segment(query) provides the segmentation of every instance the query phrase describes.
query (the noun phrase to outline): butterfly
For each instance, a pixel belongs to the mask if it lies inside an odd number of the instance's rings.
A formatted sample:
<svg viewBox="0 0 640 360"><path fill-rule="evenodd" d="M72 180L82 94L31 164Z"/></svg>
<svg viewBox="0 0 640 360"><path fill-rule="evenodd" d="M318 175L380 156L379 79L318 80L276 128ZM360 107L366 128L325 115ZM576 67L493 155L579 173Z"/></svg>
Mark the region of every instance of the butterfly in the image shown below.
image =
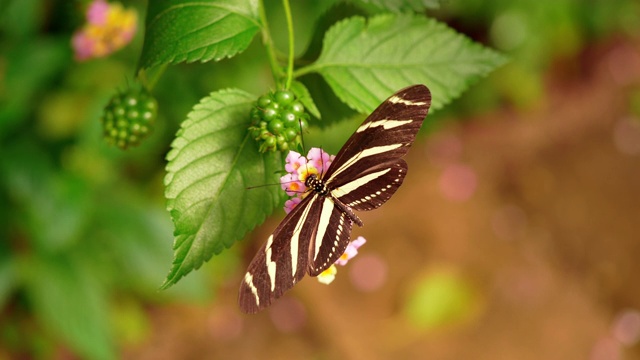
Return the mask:
<svg viewBox="0 0 640 360"><path fill-rule="evenodd" d="M310 175L304 180L308 192L302 201L286 216L252 260L241 283L238 300L240 309L246 313L255 313L267 307L304 277L307 272L311 276L317 276L332 265L344 252L350 240L353 223L362 226L362 222L354 211L366 211L378 208L392 196L403 182L408 168L402 157L407 153L424 121L431 104L431 93L425 85L413 85L400 90L384 101L356 130L337 154L325 174Z"/></svg>

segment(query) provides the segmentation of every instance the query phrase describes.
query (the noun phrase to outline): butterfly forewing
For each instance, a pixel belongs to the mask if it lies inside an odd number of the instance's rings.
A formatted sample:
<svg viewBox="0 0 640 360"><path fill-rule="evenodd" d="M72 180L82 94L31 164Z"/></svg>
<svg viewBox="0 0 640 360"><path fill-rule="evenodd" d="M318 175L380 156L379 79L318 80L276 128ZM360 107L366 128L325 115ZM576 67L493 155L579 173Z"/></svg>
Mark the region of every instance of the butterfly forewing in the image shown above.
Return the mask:
<svg viewBox="0 0 640 360"><path fill-rule="evenodd" d="M383 102L361 125L338 153L321 180L327 191L311 190L307 197L288 214L252 261L241 285L239 297L240 308L246 313L255 313L269 305L302 278L307 272L314 277L332 265L344 252L349 242L353 222L363 225L353 211L371 210L377 208L389 199L402 183L407 172L406 162L401 159L408 151L414 140L430 107L431 94L425 85L414 85L401 90Z"/></svg>
<svg viewBox="0 0 640 360"><path fill-rule="evenodd" d="M415 85L398 91L384 102L362 123L338 153L332 163L325 176L328 184L335 182L342 183L341 176L351 180L353 171L361 172L368 167L384 162L400 158L404 156L413 142L428 112L431 101L431 95L427 87L423 85Z"/></svg>
<svg viewBox="0 0 640 360"><path fill-rule="evenodd" d="M239 304L242 310L247 313L255 313L268 306L301 279L307 271L309 255L309 247L317 230L317 221L322 210L322 197L316 194L310 194L288 214L253 259L241 284L239 296Z"/></svg>

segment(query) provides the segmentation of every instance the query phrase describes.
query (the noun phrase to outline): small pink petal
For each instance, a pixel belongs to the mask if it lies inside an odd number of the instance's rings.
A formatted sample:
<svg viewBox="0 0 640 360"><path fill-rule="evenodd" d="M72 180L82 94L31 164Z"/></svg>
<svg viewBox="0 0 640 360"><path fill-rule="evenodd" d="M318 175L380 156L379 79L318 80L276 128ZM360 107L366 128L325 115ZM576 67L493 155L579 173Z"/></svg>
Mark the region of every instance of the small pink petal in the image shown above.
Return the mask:
<svg viewBox="0 0 640 360"><path fill-rule="evenodd" d="M95 42L92 38L88 37L85 32L79 31L74 34L72 38L72 46L74 50L75 58L81 61L86 60L92 57L94 52Z"/></svg>
<svg viewBox="0 0 640 360"><path fill-rule="evenodd" d="M358 248L363 245L367 240L361 236L356 239L350 242L345 250L343 254L335 263L342 266L346 265L348 262L350 260L358 254Z"/></svg>
<svg viewBox="0 0 640 360"><path fill-rule="evenodd" d="M306 164L306 159L305 159L298 153L294 151L289 151L289 152L285 160L285 170L289 173L295 173L301 162L303 160Z"/></svg>
<svg viewBox="0 0 640 360"><path fill-rule="evenodd" d="M87 22L94 25L103 25L106 23L110 6L106 1L102 0L96 0L90 4L87 10L86 17L87 15Z"/></svg>
<svg viewBox="0 0 640 360"><path fill-rule="evenodd" d="M367 242L367 240L362 236L360 236L351 242L353 246L357 249L359 248Z"/></svg>
<svg viewBox="0 0 640 360"><path fill-rule="evenodd" d="M301 198L297 197L295 197L290 199L285 202L284 209L287 214L293 210L301 201Z"/></svg>

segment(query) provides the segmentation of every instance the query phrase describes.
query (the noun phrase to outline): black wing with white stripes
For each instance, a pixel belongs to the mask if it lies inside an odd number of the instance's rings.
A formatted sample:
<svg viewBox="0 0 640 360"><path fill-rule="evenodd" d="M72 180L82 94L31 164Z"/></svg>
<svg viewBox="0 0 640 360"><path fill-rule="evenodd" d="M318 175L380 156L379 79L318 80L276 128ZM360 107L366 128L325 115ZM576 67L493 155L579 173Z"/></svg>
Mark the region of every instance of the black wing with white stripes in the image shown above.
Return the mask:
<svg viewBox="0 0 640 360"><path fill-rule="evenodd" d="M253 259L241 284L239 296L239 306L245 313L255 313L268 306L307 274L316 276L331 266L344 252L349 242L353 223L363 225L353 211L371 210L380 206L390 198L402 183L407 171L407 164L402 158L413 143L431 104L431 93L425 85L413 85L397 92L386 100L363 122L338 153L321 181L323 191L310 190L310 194L288 214Z"/></svg>

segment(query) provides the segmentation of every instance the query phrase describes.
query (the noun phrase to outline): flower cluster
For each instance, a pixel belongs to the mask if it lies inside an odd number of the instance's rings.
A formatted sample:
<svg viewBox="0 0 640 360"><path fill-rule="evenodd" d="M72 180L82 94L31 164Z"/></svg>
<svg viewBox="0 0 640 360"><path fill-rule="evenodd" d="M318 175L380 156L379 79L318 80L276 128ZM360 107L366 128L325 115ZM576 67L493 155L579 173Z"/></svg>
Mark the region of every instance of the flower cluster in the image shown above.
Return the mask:
<svg viewBox="0 0 640 360"><path fill-rule="evenodd" d="M329 167L335 156L330 155L319 148L311 148L306 157L294 151L290 151L286 159L285 169L288 173L281 177L280 181L283 189L288 195L294 197L285 203L285 212L288 213L307 195L307 189L305 182L308 176L312 174L319 176L323 175Z"/></svg>
<svg viewBox="0 0 640 360"><path fill-rule="evenodd" d="M135 10L131 9L124 9L120 3L109 3L104 0L95 0L89 6L86 13L87 23L73 35L72 44L76 59L82 61L94 58L103 57L116 51L128 44L132 39L135 33L137 24L137 14Z"/></svg>
<svg viewBox="0 0 640 360"><path fill-rule="evenodd" d="M319 148L311 148L306 157L294 151L290 151L286 159L285 169L288 173L280 178L282 189L292 198L285 202L284 210L288 213L296 207L308 193L305 183L307 177L313 174L321 177L328 169L335 156L330 155ZM334 280L337 273L337 265L345 266L347 262L358 254L358 250L367 240L361 236L350 242L345 251L337 261L317 277L318 281L324 284L329 284Z"/></svg>

